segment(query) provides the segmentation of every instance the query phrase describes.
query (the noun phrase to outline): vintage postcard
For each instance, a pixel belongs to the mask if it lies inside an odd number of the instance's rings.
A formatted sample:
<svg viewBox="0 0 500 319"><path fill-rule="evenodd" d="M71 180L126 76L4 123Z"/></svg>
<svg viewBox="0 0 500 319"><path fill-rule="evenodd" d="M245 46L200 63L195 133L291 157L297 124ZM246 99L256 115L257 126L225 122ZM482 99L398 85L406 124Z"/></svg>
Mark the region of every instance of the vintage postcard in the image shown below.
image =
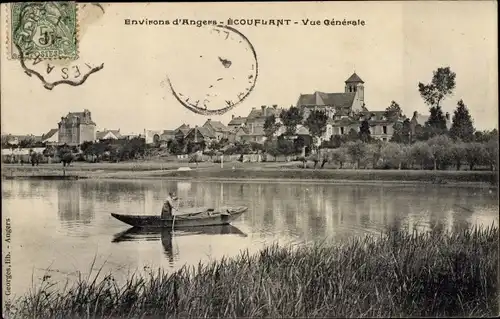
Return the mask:
<svg viewBox="0 0 500 319"><path fill-rule="evenodd" d="M119 3L55 1L1 3L0 64L2 231L2 318L216 318L405 317L490 317L499 315L498 70L497 1L422 1Z"/></svg>

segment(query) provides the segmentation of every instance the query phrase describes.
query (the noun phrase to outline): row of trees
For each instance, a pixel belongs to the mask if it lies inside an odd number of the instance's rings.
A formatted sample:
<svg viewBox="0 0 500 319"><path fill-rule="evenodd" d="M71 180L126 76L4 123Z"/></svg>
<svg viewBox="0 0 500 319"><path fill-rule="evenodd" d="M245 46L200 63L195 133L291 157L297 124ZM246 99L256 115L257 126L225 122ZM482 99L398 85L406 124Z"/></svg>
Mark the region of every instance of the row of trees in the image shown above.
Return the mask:
<svg viewBox="0 0 500 319"><path fill-rule="evenodd" d="M454 141L446 135L437 135L426 141L418 141L410 145L390 142L365 143L361 141L350 141L337 149L327 149L310 159L317 163L321 161L323 165L328 162L336 165L341 168L347 163L352 163L357 168L369 167L391 169L425 169L444 170L452 168L460 171L465 164L469 170L473 170L480 166L493 170L498 170L498 140L493 138L483 143L473 142Z"/></svg>

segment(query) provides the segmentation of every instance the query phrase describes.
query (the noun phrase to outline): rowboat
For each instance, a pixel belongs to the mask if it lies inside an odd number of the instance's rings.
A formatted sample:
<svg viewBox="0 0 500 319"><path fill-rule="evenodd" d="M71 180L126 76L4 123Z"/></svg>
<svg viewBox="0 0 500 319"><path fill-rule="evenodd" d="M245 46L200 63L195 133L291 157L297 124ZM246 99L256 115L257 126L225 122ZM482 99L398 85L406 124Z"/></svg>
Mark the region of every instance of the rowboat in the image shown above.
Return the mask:
<svg viewBox="0 0 500 319"><path fill-rule="evenodd" d="M134 227L149 228L153 227L162 228L180 228L187 227L204 226L227 225L244 213L249 208L242 206L238 207L226 207L216 211L212 209L205 210L198 212L185 214L181 214L169 219L163 219L158 215L130 215L111 213L111 216L125 223Z"/></svg>

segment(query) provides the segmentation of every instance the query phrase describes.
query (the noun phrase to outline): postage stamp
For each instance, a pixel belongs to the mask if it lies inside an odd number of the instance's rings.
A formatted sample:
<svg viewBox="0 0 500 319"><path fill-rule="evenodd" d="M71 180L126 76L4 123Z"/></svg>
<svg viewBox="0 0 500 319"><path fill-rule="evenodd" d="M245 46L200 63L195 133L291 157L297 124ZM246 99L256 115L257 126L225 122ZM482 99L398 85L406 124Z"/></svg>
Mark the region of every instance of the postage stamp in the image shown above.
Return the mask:
<svg viewBox="0 0 500 319"><path fill-rule="evenodd" d="M25 59L74 59L78 58L78 39L77 6L75 2L27 2L23 3L11 3L9 7L8 39L7 43L11 59L19 59L21 56Z"/></svg>

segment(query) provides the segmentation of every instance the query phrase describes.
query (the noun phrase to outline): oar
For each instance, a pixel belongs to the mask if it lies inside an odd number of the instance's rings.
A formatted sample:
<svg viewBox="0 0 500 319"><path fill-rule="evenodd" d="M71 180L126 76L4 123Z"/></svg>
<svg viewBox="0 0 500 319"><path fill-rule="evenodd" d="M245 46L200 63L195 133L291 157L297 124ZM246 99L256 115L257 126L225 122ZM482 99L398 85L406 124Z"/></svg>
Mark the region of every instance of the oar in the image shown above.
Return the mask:
<svg viewBox="0 0 500 319"><path fill-rule="evenodd" d="M172 233L174 229L175 219L176 215L173 215L172 229ZM178 211L179 210L180 202L179 200L176 210Z"/></svg>

